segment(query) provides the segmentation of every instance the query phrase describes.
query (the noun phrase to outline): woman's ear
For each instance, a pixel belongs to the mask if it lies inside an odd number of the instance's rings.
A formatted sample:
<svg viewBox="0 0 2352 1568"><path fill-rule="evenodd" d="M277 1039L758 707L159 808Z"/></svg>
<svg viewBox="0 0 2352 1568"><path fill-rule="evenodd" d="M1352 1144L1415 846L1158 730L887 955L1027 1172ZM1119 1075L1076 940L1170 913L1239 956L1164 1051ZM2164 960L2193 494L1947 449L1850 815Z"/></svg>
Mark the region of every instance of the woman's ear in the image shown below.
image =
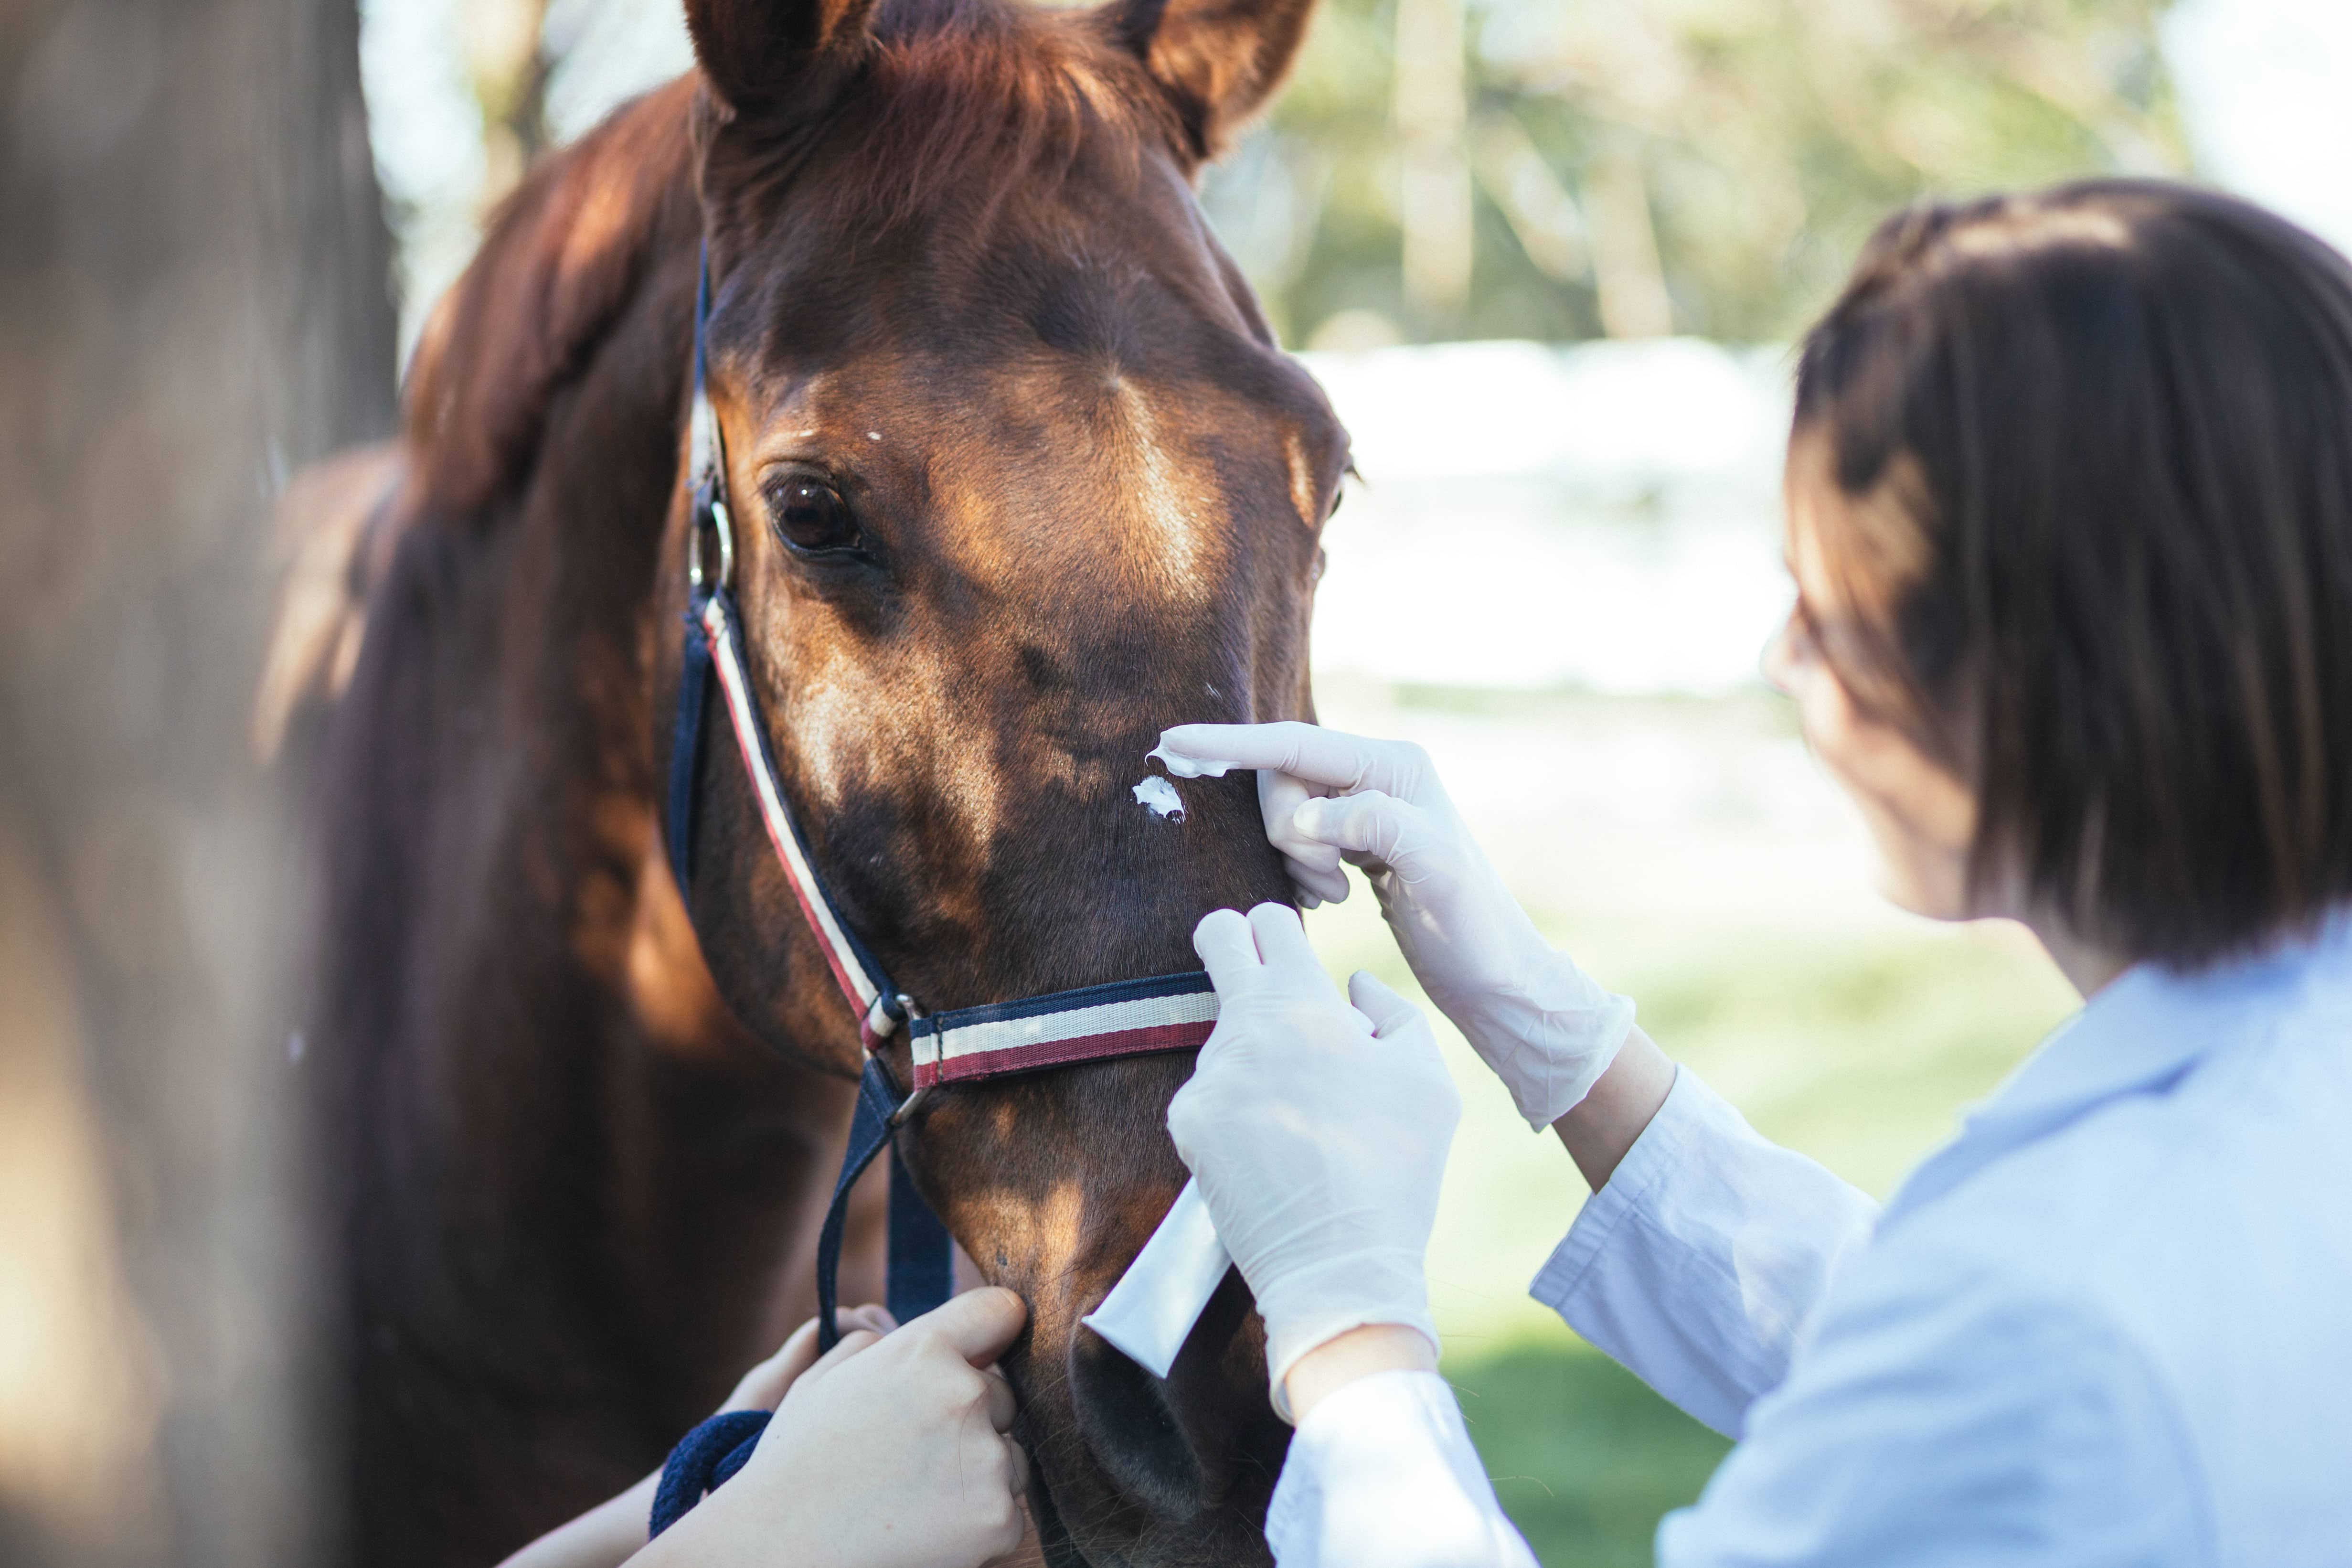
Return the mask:
<svg viewBox="0 0 2352 1568"><path fill-rule="evenodd" d="M1316 0L1115 0L1104 9L1117 33L1169 95L1184 124L1196 162L1211 161L1223 151L1236 128L1262 108L1283 80L1303 40Z"/></svg>
<svg viewBox="0 0 2352 1568"><path fill-rule="evenodd" d="M789 99L804 88L810 72L856 59L868 44L867 26L875 0L685 0L685 16L698 63L715 93L740 116Z"/></svg>

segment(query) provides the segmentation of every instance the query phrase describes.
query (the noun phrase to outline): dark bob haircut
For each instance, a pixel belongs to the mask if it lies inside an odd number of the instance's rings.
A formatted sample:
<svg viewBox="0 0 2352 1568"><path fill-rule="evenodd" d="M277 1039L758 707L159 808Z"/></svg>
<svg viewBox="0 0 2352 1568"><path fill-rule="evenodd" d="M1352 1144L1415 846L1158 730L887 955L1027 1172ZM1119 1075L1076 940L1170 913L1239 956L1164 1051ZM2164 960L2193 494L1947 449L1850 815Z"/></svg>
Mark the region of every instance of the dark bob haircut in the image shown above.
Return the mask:
<svg viewBox="0 0 2352 1568"><path fill-rule="evenodd" d="M1844 612L1821 642L1861 707L1900 725L1975 791L1979 811L1969 870L1979 891L1997 879L2086 941L2182 968L2200 965L2307 927L2352 892L2352 264L2312 235L2242 200L2166 183L2102 181L1900 213L1879 227L1839 300L1801 347L1794 435L1847 504L1812 509Z"/></svg>

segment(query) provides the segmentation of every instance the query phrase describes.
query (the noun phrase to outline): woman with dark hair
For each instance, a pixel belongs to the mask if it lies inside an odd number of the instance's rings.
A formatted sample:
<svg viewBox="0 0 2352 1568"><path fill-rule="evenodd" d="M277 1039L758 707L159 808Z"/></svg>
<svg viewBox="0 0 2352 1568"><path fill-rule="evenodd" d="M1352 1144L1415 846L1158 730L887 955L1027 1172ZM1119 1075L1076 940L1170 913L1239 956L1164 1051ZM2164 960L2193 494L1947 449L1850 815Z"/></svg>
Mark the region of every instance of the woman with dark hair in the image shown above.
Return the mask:
<svg viewBox="0 0 2352 1568"><path fill-rule="evenodd" d="M2032 931L2088 1001L1882 1209L1814 1163L1762 1140L1529 924L1460 822L1419 751L1299 725L1181 727L1163 738L1176 761L1256 768L1266 826L1307 904L1345 896L1342 859L1365 869L1416 977L1596 1191L1533 1286L1575 1328L1694 1415L1740 1440L1698 1504L1661 1527L1664 1564L2243 1564L2286 1568L2352 1563L2352 265L2296 227L2235 199L2167 184L2103 182L1904 213L1884 226L1801 353L1788 473L1788 554L1799 597L1765 668L1798 705L1808 743L1864 813L1894 902L1936 919L2013 918ZM1220 1026L1169 1121L1266 1321L1276 1404L1300 1423L1268 1525L1286 1568L1528 1563L1496 1505L1436 1365L1421 1266L1457 1105L1417 1010L1360 974L1349 1005L1325 981L1293 910L1213 913L1195 937L1224 1002Z"/></svg>

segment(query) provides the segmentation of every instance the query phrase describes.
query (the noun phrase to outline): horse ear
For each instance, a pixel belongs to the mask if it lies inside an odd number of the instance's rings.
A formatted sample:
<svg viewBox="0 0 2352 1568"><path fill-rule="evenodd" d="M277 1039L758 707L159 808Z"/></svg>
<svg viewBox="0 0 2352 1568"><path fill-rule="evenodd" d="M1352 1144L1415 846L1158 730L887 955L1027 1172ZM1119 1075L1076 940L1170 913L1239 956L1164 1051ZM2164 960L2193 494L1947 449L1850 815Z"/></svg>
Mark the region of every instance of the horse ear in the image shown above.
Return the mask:
<svg viewBox="0 0 2352 1568"><path fill-rule="evenodd" d="M791 98L811 68L853 58L865 47L874 0L685 0L685 16L697 58L709 82L729 107L740 113Z"/></svg>
<svg viewBox="0 0 2352 1568"><path fill-rule="evenodd" d="M1283 80L1304 37L1316 0L1112 0L1108 11L1118 32L1171 98L1183 120L1196 157L1205 162L1221 154L1235 128L1262 108Z"/></svg>

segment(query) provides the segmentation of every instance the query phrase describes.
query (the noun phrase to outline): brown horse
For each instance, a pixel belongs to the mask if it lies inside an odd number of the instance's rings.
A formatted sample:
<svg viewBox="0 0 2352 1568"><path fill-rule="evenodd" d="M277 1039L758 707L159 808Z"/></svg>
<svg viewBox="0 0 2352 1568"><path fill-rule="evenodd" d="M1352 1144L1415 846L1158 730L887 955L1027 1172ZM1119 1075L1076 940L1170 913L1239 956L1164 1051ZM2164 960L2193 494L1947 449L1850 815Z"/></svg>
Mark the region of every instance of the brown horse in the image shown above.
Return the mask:
<svg viewBox="0 0 2352 1568"><path fill-rule="evenodd" d="M1307 616L1346 438L1314 384L1282 353L1194 203L1191 180L1286 69L1312 0L1121 0L1096 10L1034 11L1004 0L688 0L699 71L629 106L538 170L503 212L417 353L401 449L341 489L389 475L364 527L328 534L365 637L292 624L284 646L349 670L320 732L325 908L312 1045L347 1307L353 1545L371 1563L482 1564L638 1476L812 1305L811 1244L845 1129L859 1040L772 855L731 745L703 746L690 910L666 869L658 824L686 591L685 428L698 257L707 235L713 287L709 382L725 435L749 655L785 792L844 914L899 983L934 1010L1193 967L1188 933L1204 910L1286 895L1244 777L1190 784L1181 824L1129 799L1162 724L1306 716ZM1080 1328L1182 1181L1162 1116L1192 1063L1180 1052L940 1091L901 1141L919 1184L982 1276L1026 1297L1033 1325L1007 1361L1035 1465L1032 1508L1048 1561L1142 1565L1265 1562L1260 1521L1287 1437L1267 1406L1260 1330L1233 1277L1164 1384ZM870 1209L844 1279L853 1301L877 1286Z"/></svg>

